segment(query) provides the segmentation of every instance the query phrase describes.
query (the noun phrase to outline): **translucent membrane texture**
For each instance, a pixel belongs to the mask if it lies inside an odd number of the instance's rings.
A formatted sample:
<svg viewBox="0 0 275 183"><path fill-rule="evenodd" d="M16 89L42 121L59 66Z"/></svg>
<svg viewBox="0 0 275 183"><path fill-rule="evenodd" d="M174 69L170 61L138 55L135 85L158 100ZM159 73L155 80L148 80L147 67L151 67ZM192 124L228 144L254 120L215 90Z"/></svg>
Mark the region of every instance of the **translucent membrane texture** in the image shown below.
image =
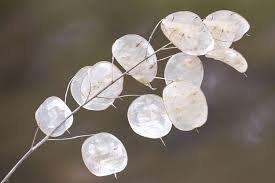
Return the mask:
<svg viewBox="0 0 275 183"><path fill-rule="evenodd" d="M172 123L168 117L167 112L166 112L162 98L156 95L151 94L147 94L139 97L132 102L128 110L128 120L133 131L142 136L149 138L154 138L152 139L160 138L166 135L170 132L172 125Z"/></svg>
<svg viewBox="0 0 275 183"><path fill-rule="evenodd" d="M67 106L60 98L53 96L48 98L40 105L35 114L35 118L38 125L41 131L47 135L51 135L51 137L55 137L60 136L67 130L70 128L73 122L73 116L72 116L68 119L59 127L54 131L55 128L60 125L63 120L73 112L67 107Z"/></svg>
<svg viewBox="0 0 275 183"><path fill-rule="evenodd" d="M215 47L218 48L229 48L233 42L240 40L244 35L250 28L250 26L247 20L243 17L237 13L231 11L225 10L221 10L212 13L205 18L203 22L205 23L213 36L215 40Z"/></svg>
<svg viewBox="0 0 275 183"><path fill-rule="evenodd" d="M199 87L187 82L181 81L176 81L166 86L163 91L163 98L165 107L167 111L169 117L175 127L183 131L189 131L195 128L202 126L206 122L208 113L208 108L205 96Z"/></svg>
<svg viewBox="0 0 275 183"><path fill-rule="evenodd" d="M169 84L174 81L184 81L189 82L199 87L200 87L203 79L204 73L203 66L201 61L198 57L185 54L186 53L178 53L171 57L168 61L165 68L164 73L165 80L166 84Z"/></svg>
<svg viewBox="0 0 275 183"><path fill-rule="evenodd" d="M227 48L223 49L216 49L210 52L209 52L205 55L206 57L221 61L227 64L232 67L238 71L242 73L246 72L248 65L246 60L240 53L233 49Z"/></svg>
<svg viewBox="0 0 275 183"><path fill-rule="evenodd" d="M128 160L127 153L124 146L119 139L118 139L113 135L112 134L103 132L104 133L99 133L92 136L85 140L85 142L83 143L81 151L82 151L82 157L84 162L86 166L89 170L92 173L97 176L105 176L114 174L120 172L125 169Z"/></svg>
<svg viewBox="0 0 275 183"><path fill-rule="evenodd" d="M71 92L73 97L78 104L81 105L91 98L114 80L122 75L122 73L116 66L109 62L105 61L101 61L92 66L88 66L83 68L75 75L71 84ZM93 99L83 107L86 109L91 110L104 110L110 106L121 93L123 89L123 77L102 92L98 97Z"/></svg>
<svg viewBox="0 0 275 183"><path fill-rule="evenodd" d="M142 37L138 35L132 34L128 34L116 40L112 47L112 53L113 55L121 66L126 70L130 69L146 58L150 56L150 58L149 58L129 73L132 76L138 81L144 84L148 84L153 80L157 73L157 58L155 54L154 55L154 50L148 41Z"/></svg>
<svg viewBox="0 0 275 183"><path fill-rule="evenodd" d="M214 48L214 40L211 35L206 26L198 15L188 11L179 11L181 12L172 13L162 20L161 28L165 36L177 47L183 52L192 55L203 55Z"/></svg>

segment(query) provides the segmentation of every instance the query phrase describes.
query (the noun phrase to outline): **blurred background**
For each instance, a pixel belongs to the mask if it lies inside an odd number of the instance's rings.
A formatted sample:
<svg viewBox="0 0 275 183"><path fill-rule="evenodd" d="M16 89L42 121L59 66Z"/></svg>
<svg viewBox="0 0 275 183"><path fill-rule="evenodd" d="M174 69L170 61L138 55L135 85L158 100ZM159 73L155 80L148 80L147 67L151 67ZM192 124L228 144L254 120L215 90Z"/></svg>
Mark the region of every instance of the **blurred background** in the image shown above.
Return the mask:
<svg viewBox="0 0 275 183"><path fill-rule="evenodd" d="M227 9L235 11L247 18L251 25L250 34L232 46L245 56L249 65L248 78L228 66L216 61L202 57L205 73L202 88L207 98L209 107L209 117L207 123L199 129L199 134L194 131L182 132L174 128L164 139L168 147L163 147L160 141L143 138L132 131L127 120L127 109L133 97L115 103L118 109L110 108L101 112L82 111L75 115L74 124L70 130L73 135L85 134L105 131L115 134L124 144L128 152L129 160L127 168L118 175L118 182L145 183L202 183L260 183L258 182L271 183L275 182L275 67L275 0L136 0L49 0L45 1L35 0L0 0L0 7L0 138L0 178L4 176L30 146L36 127L34 116L35 111L45 98L52 95L63 97L68 81L82 67L103 60L110 60L112 43L121 36L130 33L138 34L148 38L153 28L160 19L173 12L183 10L192 11L203 17L216 10ZM10 182L69 183L79 182L84 183L110 183L117 182L113 176L103 177L96 177L89 172L82 162L80 150L83 139L47 143L40 148L21 166L10 180ZM153 86L159 89L153 92L131 78L126 78L124 93L132 94L155 93L161 95L164 81L153 81ZM153 43L155 49L168 42L160 31L156 32ZM73 110L76 105L70 96L69 105ZM160 77L166 62L161 62L159 70ZM44 136L40 133L39 138Z"/></svg>

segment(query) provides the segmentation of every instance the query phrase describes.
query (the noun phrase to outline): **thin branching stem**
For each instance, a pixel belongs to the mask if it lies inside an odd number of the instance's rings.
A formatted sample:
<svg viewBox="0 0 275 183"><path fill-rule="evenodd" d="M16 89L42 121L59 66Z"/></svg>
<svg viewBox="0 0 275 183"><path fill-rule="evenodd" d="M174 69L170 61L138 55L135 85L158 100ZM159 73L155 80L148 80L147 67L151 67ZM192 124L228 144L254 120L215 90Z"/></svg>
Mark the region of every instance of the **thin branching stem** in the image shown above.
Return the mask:
<svg viewBox="0 0 275 183"><path fill-rule="evenodd" d="M154 34L156 31L158 27L162 22L162 20L160 20L156 25L153 30L149 37L148 42L150 43L152 39Z"/></svg>
<svg viewBox="0 0 275 183"><path fill-rule="evenodd" d="M47 140L52 141L60 141L71 140L80 138L93 136L95 134L89 134L87 135L81 135L65 138L50 138Z"/></svg>
<svg viewBox="0 0 275 183"><path fill-rule="evenodd" d="M153 77L156 79L163 80L173 81L172 82L176 80L172 79L166 78L165 77L161 77L155 76L157 77Z"/></svg>
<svg viewBox="0 0 275 183"><path fill-rule="evenodd" d="M69 89L74 77L72 78L71 78L66 88L65 96L64 97L64 101L66 105L67 102L67 98Z"/></svg>
<svg viewBox="0 0 275 183"><path fill-rule="evenodd" d="M36 127L36 129L32 142L31 147L33 147L34 143L35 143L36 139L39 129L39 127Z"/></svg>
<svg viewBox="0 0 275 183"><path fill-rule="evenodd" d="M6 175L2 180L1 183L3 183L7 182L17 169L33 152L41 146L48 141L52 134L63 124L72 116L80 110L84 106L99 95L116 82L120 79L122 78L141 64L149 58L151 57L163 49L172 44L170 41L169 43L163 46L147 57L145 57L145 58L130 69L125 71L124 73L117 78L115 79L109 84L104 87L81 105L80 105L74 110L73 110L71 114L67 116L64 120L60 122L60 124L55 127L54 130L43 138L37 143L30 148L12 168Z"/></svg>
<svg viewBox="0 0 275 183"><path fill-rule="evenodd" d="M120 99L128 97L138 97L142 95L134 94L128 94L126 95L121 95L117 97L102 97L98 96L97 98L110 99Z"/></svg>
<svg viewBox="0 0 275 183"><path fill-rule="evenodd" d="M179 48L172 46L174 47L169 47L161 49L163 50L169 50L173 49L177 49Z"/></svg>
<svg viewBox="0 0 275 183"><path fill-rule="evenodd" d="M170 58L175 55L171 55L166 57L165 57L157 60L157 62L169 59Z"/></svg>

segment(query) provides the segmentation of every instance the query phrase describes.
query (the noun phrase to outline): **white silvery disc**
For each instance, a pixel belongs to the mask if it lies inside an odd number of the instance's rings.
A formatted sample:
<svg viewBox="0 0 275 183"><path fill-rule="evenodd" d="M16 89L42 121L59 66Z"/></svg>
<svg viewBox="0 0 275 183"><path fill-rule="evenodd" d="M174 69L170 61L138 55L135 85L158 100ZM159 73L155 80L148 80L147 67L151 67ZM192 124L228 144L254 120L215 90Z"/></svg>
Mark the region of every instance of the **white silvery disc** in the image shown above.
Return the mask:
<svg viewBox="0 0 275 183"><path fill-rule="evenodd" d="M199 87L200 87L203 79L204 73L203 66L201 61L198 57L185 54L186 53L177 53L169 59L166 65L164 72L164 76L166 84L169 84L174 81L184 81L189 82Z"/></svg>
<svg viewBox="0 0 275 183"><path fill-rule="evenodd" d="M60 136L67 130L70 128L73 122L73 116L72 116L68 119L59 127L54 131L55 128L60 125L62 121L72 113L72 112L68 107L60 98L53 96L48 98L40 105L35 114L35 118L38 125L41 131L47 135L51 135L51 137L55 137Z"/></svg>
<svg viewBox="0 0 275 183"><path fill-rule="evenodd" d="M97 176L105 176L115 174L124 170L127 164L128 160L127 152L126 151L124 146L118 138L117 138L113 135L109 133L102 132L94 135L85 140L85 142L83 143L81 151L82 151L82 156L84 163L91 173L92 173Z"/></svg>
<svg viewBox="0 0 275 183"><path fill-rule="evenodd" d="M215 40L215 47L218 48L229 48L233 42L240 40L244 35L250 28L250 26L246 19L237 13L231 11L225 10L220 10L210 14L205 18L203 22L205 23L213 36Z"/></svg>
<svg viewBox="0 0 275 183"><path fill-rule="evenodd" d="M91 98L114 80L122 75L122 73L116 66L109 62L105 61L101 61L92 66L88 66L81 69L74 77L71 84L71 92L73 97L79 105L81 105ZM102 92L98 97L93 99L83 107L86 109L91 110L104 110L110 106L121 93L123 89L123 77L117 81Z"/></svg>
<svg viewBox="0 0 275 183"><path fill-rule="evenodd" d="M211 35L205 24L204 24L199 16L191 12L187 11L179 11L181 12L176 12L169 15L162 20L161 27L162 31L167 38L178 48L183 52L190 55L203 55L214 48L214 40Z"/></svg>
<svg viewBox="0 0 275 183"><path fill-rule="evenodd" d="M172 125L172 123L168 117L167 113L164 106L163 99L160 97L156 95L150 94L146 94L148 95L143 95L134 100L129 107L127 117L128 115L128 120L130 125L133 130L133 131L142 136L149 138L154 138L152 139L160 138L166 135L170 132Z"/></svg>
<svg viewBox="0 0 275 183"><path fill-rule="evenodd" d="M138 35L133 34L129 34L120 38L115 41L112 47L112 53L114 57L115 57L117 61L125 70L129 70L142 61L146 58L149 57L149 58L134 69L133 70L128 73L135 78L135 79L143 84L148 84L153 80L157 73L157 58L155 54L154 55L154 50L148 41L142 37Z"/></svg>
<svg viewBox="0 0 275 183"><path fill-rule="evenodd" d="M247 71L248 65L246 60L240 53L233 49L227 48L223 48L225 49L216 49L207 53L205 56L209 58L215 59L216 60L221 61L227 64L235 69L241 73L243 73Z"/></svg>
<svg viewBox="0 0 275 183"><path fill-rule="evenodd" d="M208 108L206 99L203 93L199 87L187 82L181 81L176 81L164 87L163 94L163 98L165 107L167 111L169 117L175 127L183 131L189 131L201 126L206 122L208 113Z"/></svg>

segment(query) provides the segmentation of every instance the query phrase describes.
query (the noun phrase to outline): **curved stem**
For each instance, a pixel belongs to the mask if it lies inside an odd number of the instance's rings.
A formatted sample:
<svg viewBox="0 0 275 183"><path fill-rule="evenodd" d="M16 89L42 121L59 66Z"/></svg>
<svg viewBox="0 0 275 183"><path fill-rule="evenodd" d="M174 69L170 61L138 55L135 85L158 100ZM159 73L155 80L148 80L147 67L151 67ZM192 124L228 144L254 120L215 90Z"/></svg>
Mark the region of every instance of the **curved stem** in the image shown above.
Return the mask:
<svg viewBox="0 0 275 183"><path fill-rule="evenodd" d="M99 95L103 92L109 87L129 73L131 71L137 67L149 58L157 53L171 44L171 42L169 42L169 43L163 46L147 57L138 63L130 69L125 71L122 75L115 79L109 84L96 93L90 98L83 103L83 104L78 106L74 111L63 120L61 121L59 125L57 125L51 133L46 136L35 145L30 148L12 168L8 173L2 180L1 183L4 183L8 181L9 179L14 173L19 166L32 154L35 150L48 141L52 134L64 123L72 116L77 112L84 106Z"/></svg>
<svg viewBox="0 0 275 183"><path fill-rule="evenodd" d="M67 98L69 89L72 82L74 78L75 77L71 78L66 88L65 96L64 97L64 101L66 105L67 102Z"/></svg>

